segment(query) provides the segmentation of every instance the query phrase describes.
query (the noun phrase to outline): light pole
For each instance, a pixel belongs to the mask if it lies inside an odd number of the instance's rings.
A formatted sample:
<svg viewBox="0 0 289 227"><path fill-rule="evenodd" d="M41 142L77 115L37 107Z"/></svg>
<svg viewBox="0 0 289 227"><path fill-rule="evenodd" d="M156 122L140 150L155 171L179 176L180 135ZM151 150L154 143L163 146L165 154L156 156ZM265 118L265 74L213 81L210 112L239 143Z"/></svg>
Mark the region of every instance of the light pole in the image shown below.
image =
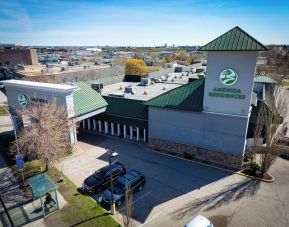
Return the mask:
<svg viewBox="0 0 289 227"><path fill-rule="evenodd" d="M6 111L9 116L12 123L14 134L16 143L17 153L19 154L20 153L19 150L18 142L17 138L16 127L15 127L13 118L9 111L1 104L0 105L5 111Z"/></svg>
<svg viewBox="0 0 289 227"><path fill-rule="evenodd" d="M11 121L13 129L15 139L17 152L18 156L20 154L17 135L16 128L16 126L15 126L13 118L9 111L1 104L0 105L7 113ZM21 172L22 184L24 187L24 178L23 171L18 171Z"/></svg>
<svg viewBox="0 0 289 227"><path fill-rule="evenodd" d="M111 162L112 157L114 157L118 156L118 153L116 152L112 149L108 147L106 149L109 157L109 161L110 173L110 180L111 196L111 214L114 215L115 213L115 203L113 195L113 190L112 173Z"/></svg>

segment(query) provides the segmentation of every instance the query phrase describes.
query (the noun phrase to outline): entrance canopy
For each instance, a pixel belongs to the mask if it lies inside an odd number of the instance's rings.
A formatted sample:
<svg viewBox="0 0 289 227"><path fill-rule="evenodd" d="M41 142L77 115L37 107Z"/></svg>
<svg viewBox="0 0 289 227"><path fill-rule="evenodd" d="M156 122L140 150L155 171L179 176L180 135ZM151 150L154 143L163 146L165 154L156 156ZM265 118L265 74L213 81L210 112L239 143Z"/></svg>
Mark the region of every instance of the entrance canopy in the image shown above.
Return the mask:
<svg viewBox="0 0 289 227"><path fill-rule="evenodd" d="M43 173L41 174L39 174L28 179L27 180L28 183L31 188L33 197L35 198L39 198L45 195L46 193L57 190L58 188L58 187L47 174Z"/></svg>

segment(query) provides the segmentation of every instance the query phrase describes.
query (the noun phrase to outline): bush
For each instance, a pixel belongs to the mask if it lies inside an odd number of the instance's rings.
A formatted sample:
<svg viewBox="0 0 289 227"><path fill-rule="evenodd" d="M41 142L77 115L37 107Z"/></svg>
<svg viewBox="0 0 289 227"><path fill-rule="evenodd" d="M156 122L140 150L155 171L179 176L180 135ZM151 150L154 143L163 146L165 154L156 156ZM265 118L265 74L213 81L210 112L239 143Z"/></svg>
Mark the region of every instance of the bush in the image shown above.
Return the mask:
<svg viewBox="0 0 289 227"><path fill-rule="evenodd" d="M253 159L253 153L251 152L245 152L244 157L244 161L248 161Z"/></svg>
<svg viewBox="0 0 289 227"><path fill-rule="evenodd" d="M259 164L254 161L252 161L249 166L250 172L254 175L256 175L256 172L261 170L261 168Z"/></svg>
<svg viewBox="0 0 289 227"><path fill-rule="evenodd" d="M140 76L148 74L148 68L144 61L140 59L131 59L127 61L125 67L125 75L138 75Z"/></svg>

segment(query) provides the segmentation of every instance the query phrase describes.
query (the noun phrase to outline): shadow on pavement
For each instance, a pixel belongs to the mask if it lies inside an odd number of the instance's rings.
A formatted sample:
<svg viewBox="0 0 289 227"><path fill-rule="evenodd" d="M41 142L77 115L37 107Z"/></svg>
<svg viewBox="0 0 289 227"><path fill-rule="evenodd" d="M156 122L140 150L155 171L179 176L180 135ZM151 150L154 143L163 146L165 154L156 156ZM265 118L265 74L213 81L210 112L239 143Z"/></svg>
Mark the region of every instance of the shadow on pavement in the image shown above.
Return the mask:
<svg viewBox="0 0 289 227"><path fill-rule="evenodd" d="M200 211L203 207L205 211L213 210L214 209L230 202L239 200L244 197L251 197L255 195L258 190L260 186L260 181L251 179L246 179L242 181L234 184L229 185L224 189L220 191L204 197L196 200L195 202L187 204L186 206L178 211L173 213L172 215L176 215L177 218L180 219L186 215L188 213L194 211Z"/></svg>

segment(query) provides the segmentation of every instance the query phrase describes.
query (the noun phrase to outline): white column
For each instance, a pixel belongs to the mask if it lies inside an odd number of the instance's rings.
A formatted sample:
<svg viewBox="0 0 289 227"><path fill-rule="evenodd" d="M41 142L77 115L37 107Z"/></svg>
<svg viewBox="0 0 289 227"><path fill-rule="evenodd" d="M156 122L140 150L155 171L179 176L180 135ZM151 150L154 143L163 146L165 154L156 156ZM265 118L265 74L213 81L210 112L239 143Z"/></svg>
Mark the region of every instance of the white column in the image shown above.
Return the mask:
<svg viewBox="0 0 289 227"><path fill-rule="evenodd" d="M143 132L144 136L143 137L143 141L146 142L146 129L144 128Z"/></svg>
<svg viewBox="0 0 289 227"><path fill-rule="evenodd" d="M111 135L114 135L114 124L115 123L111 122Z"/></svg>
<svg viewBox="0 0 289 227"><path fill-rule="evenodd" d="M117 135L120 136L120 124L117 124Z"/></svg>
<svg viewBox="0 0 289 227"><path fill-rule="evenodd" d="M123 125L123 134L125 140L126 138L126 125Z"/></svg>
<svg viewBox="0 0 289 227"><path fill-rule="evenodd" d="M132 141L133 137L133 128L134 127L130 126L130 138Z"/></svg>
<svg viewBox="0 0 289 227"><path fill-rule="evenodd" d="M93 131L96 131L96 121L97 120L93 119Z"/></svg>
<svg viewBox="0 0 289 227"><path fill-rule="evenodd" d="M82 120L83 129L87 128L86 127L85 120Z"/></svg>
<svg viewBox="0 0 289 227"><path fill-rule="evenodd" d="M87 120L87 126L88 124L87 129L90 130L91 128L91 122L89 117Z"/></svg>
<svg viewBox="0 0 289 227"><path fill-rule="evenodd" d="M137 136L136 140L139 141L139 127L137 127L137 131L135 132L137 132Z"/></svg>
<svg viewBox="0 0 289 227"><path fill-rule="evenodd" d="M108 122L105 121L104 124L105 130L105 134L109 133L108 132Z"/></svg>
<svg viewBox="0 0 289 227"><path fill-rule="evenodd" d="M99 127L99 132L102 132L102 126L101 122L102 124L101 120L98 121Z"/></svg>

